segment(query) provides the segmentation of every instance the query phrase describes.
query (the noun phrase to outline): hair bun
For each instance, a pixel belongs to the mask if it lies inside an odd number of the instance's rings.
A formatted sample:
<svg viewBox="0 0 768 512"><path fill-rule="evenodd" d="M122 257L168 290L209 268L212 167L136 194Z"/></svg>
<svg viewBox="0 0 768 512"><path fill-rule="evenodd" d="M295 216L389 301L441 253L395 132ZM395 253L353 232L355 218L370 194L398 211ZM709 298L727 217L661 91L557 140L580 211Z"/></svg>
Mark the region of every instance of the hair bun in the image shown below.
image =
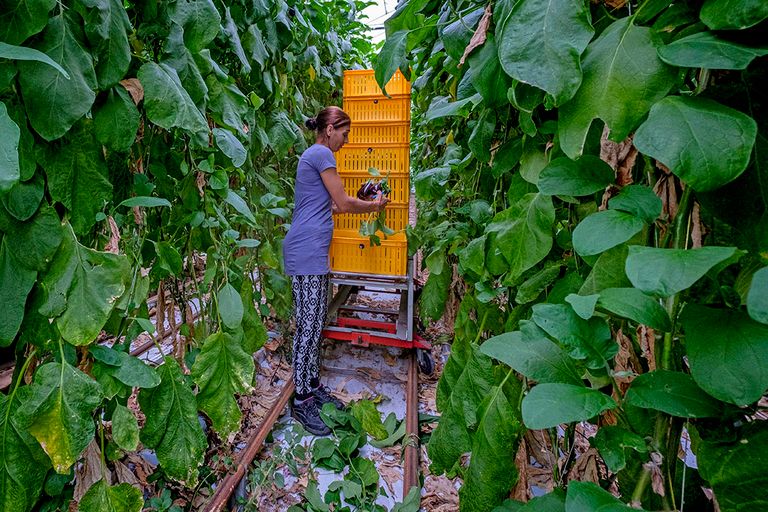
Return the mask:
<svg viewBox="0 0 768 512"><path fill-rule="evenodd" d="M312 118L308 118L305 122L306 127L309 129L314 131L317 130L317 119L314 117L310 117Z"/></svg>

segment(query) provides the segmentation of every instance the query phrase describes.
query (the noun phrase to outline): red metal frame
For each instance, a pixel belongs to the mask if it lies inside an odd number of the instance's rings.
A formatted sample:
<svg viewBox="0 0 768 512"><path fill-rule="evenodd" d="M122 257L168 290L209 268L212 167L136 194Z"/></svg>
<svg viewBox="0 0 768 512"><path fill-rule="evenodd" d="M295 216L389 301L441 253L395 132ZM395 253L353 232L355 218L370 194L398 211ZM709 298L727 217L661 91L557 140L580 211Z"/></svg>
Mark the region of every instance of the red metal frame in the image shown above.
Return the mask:
<svg viewBox="0 0 768 512"><path fill-rule="evenodd" d="M431 350L431 344L426 340L420 336L414 333L414 340L406 340L378 335L374 332L362 330L350 332L343 332L325 329L322 334L326 338L344 341L348 341L355 345L367 347L372 343L374 344L408 349L415 348L427 350ZM394 335L397 331L396 323L369 320L347 317L339 317L332 326L347 328L361 328L376 329Z"/></svg>

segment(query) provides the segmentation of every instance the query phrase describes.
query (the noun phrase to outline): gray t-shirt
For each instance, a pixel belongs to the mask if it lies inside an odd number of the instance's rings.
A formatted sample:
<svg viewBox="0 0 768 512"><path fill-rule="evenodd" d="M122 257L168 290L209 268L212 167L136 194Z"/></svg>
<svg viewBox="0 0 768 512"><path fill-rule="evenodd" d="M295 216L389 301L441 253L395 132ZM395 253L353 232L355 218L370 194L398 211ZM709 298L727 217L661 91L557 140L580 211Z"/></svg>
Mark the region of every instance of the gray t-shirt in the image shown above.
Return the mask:
<svg viewBox="0 0 768 512"><path fill-rule="evenodd" d="M290 228L283 245L283 252L286 275L319 275L329 273L329 249L333 232L331 198L320 175L325 170L336 167L336 161L329 147L319 144L314 144L303 153L298 164L295 185L295 207Z"/></svg>

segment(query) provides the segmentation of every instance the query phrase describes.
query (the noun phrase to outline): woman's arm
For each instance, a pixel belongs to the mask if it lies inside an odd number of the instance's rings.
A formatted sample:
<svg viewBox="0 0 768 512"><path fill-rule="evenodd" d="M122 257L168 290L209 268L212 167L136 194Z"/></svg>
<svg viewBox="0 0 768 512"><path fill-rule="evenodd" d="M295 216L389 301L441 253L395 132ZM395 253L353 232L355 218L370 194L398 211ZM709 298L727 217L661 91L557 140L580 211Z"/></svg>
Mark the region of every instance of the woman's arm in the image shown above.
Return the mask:
<svg viewBox="0 0 768 512"><path fill-rule="evenodd" d="M337 208L334 213L367 213L383 211L386 205L390 200L383 195L374 201L366 201L347 195L341 178L338 174L336 168L328 168L320 174L324 184Z"/></svg>

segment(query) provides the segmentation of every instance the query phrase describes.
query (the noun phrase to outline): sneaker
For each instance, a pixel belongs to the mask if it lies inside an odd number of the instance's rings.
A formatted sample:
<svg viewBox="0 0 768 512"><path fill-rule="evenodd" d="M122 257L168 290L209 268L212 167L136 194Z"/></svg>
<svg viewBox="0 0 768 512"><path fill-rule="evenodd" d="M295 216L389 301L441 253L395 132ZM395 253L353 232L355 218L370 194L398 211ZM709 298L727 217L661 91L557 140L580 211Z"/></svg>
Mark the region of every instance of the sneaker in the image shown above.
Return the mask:
<svg viewBox="0 0 768 512"><path fill-rule="evenodd" d="M342 410L345 408L345 404L339 399L330 393L330 391L326 386L320 385L316 388L312 389L312 394L314 398L318 401L318 407L322 408L325 403L332 403L338 410Z"/></svg>
<svg viewBox="0 0 768 512"><path fill-rule="evenodd" d="M313 395L308 398L299 402L293 401L292 412L292 416L303 426L305 430L315 435L324 436L330 434L331 430L323 421L320 415L318 407L318 401Z"/></svg>

